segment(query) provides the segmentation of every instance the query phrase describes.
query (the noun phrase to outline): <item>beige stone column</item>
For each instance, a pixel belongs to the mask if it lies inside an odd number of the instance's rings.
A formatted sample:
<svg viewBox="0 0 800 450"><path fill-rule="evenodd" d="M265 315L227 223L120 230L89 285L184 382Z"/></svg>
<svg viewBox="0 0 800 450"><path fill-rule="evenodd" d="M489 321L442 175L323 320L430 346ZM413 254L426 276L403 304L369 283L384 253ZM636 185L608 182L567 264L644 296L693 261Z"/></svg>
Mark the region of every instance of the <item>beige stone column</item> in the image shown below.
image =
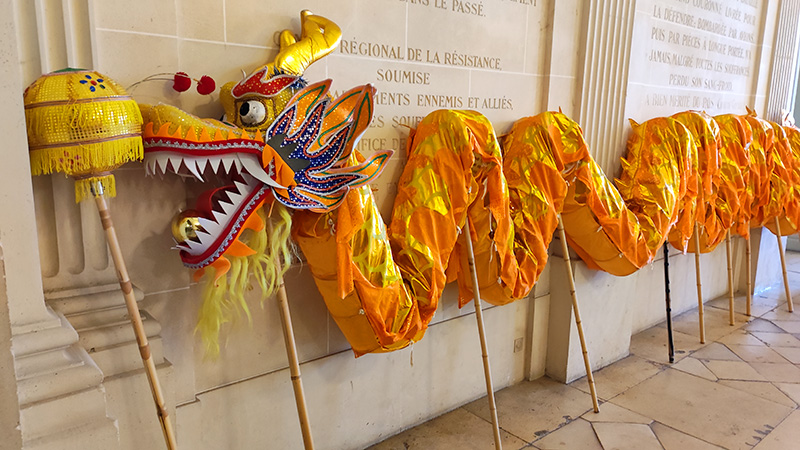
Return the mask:
<svg viewBox="0 0 800 450"><path fill-rule="evenodd" d="M584 130L587 143L595 160L608 176L615 173L619 165L618 158L624 154L628 130L625 112L632 39L632 34L635 11L635 2L630 0L600 0L583 3L585 9L581 29L586 31L580 42L585 43L578 121Z"/></svg>
<svg viewBox="0 0 800 450"><path fill-rule="evenodd" d="M569 113L580 123L594 159L609 175L617 172L619 156L624 155L627 132L625 108L635 3L629 0L606 0L583 2L570 0L566 2L553 2L551 30L571 30L573 38L560 38L556 32L553 36L550 75L557 83L567 75L574 103L562 108ZM577 291L592 367L596 370L628 353L629 335L624 332L608 333L606 324L614 323L614 330L630 330L632 319L631 296L615 296L613 309L603 297L617 279L607 274L589 271L576 255L571 255ZM565 264L559 242L554 241L550 258L550 308L541 310L548 315L549 323L544 330L547 337L546 374L561 381L571 381L585 374L577 332L574 322ZM547 108L563 107L550 101ZM564 60L562 55L575 55Z"/></svg>
<svg viewBox="0 0 800 450"><path fill-rule="evenodd" d="M8 298L5 284L4 267L5 269L2 253L2 248L0 244L0 384L5 388L0 390L0 402L3 406L0 410L0 436L5 436L0 445L0 450L13 450L21 448L22 444L21 438L19 410L19 404L16 393L16 380L13 357L11 350L11 330L8 312Z"/></svg>
<svg viewBox="0 0 800 450"><path fill-rule="evenodd" d="M29 195L27 199L30 211L26 240L38 241L38 248L28 245L26 273L41 273L31 291L38 293L38 306L45 311L45 304L59 315L56 323L64 322L73 328L72 334L80 353L90 360L97 374L97 382L102 384L109 414L117 423L122 449L159 448L163 446L163 440L136 343L94 202L75 203L73 181L62 174L34 177L32 198L29 175L24 176ZM23 85L31 83L38 75L67 67L93 68L92 2L80 1L49 2L16 0L18 26L15 38L21 43L19 59ZM171 364L164 359L159 324L148 312L142 311L143 321L171 414L174 418L174 398L171 380ZM117 220L125 220L125 207L111 198L110 203ZM135 287L137 301L142 301L144 293ZM21 152L21 157L27 162L27 152ZM26 168L17 171L21 174L30 173ZM14 95L21 99L21 87ZM32 224L35 206L36 225ZM24 139L24 116L21 128Z"/></svg>
<svg viewBox="0 0 800 450"><path fill-rule="evenodd" d="M773 73L769 82L769 92L767 100L767 109L764 114L767 119L780 122L782 111L791 109L793 104L793 92L797 92L796 81L798 53L798 36L800 32L797 25L800 20L800 0L782 0L779 7L772 58Z"/></svg>
<svg viewBox="0 0 800 450"><path fill-rule="evenodd" d="M7 323L0 324L0 328L10 328L21 436L21 449L118 449L118 433L115 421L106 414L105 390L102 384L102 374L87 353L78 343L78 335L70 324L46 305L44 301L27 145L24 111L22 101L23 82L20 70L14 6L8 1L1 6L0 51L5 62L0 69L4 82L0 88L0 102L3 106L3 119L0 123L0 132L3 136L3 162L0 166L0 243L3 251L4 284L0 286L0 298L8 308ZM3 375L9 377L7 369Z"/></svg>

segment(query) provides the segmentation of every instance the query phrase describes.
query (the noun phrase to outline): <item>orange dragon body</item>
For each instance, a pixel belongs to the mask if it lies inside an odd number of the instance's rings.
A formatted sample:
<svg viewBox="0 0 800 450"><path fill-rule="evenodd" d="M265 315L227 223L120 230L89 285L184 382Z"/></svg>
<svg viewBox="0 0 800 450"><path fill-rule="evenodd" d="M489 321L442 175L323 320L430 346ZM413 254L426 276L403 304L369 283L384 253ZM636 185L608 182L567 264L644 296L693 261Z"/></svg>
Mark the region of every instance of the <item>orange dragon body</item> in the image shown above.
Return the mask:
<svg viewBox="0 0 800 450"><path fill-rule="evenodd" d="M238 308L247 309L243 294L253 279L267 296L274 291L282 274L276 268L289 265L288 230L301 249L325 303L357 355L396 350L422 338L447 283L458 279L460 304L472 297L465 249L459 236L467 220L471 220L477 272L482 298L498 306L528 296L546 265L550 241L561 213L570 244L589 267L623 277L651 262L666 239L685 252L696 220L704 224L700 251L712 250L737 219L743 231L753 222L784 212L758 184L743 195L748 165L747 124L755 120L736 116L717 125L712 118L695 112L634 124L620 178L613 185L592 158L579 125L561 113L549 112L518 120L500 143L489 120L475 111L437 111L429 114L410 135L407 162L399 181L391 222L384 225L368 183L380 174L392 151L377 152L367 159L353 148L372 118L374 88L368 84L351 90L334 100L327 95L330 80L309 85L300 77L307 66L336 48L341 32L331 21L303 11L301 39L284 30L278 57L240 82L224 85L220 96L226 115L224 121L201 119L166 105L142 105L146 168L150 173L178 172L201 180L211 173L230 177L230 185L209 190L199 197L196 208L179 214L172 227L183 262L208 280L199 325L210 351L217 351L216 335ZM778 152L782 158L798 148L799 134L788 130ZM268 233L264 221L278 218L274 233ZM758 173L770 180L770 168ZM793 164L785 172L800 173Z"/></svg>

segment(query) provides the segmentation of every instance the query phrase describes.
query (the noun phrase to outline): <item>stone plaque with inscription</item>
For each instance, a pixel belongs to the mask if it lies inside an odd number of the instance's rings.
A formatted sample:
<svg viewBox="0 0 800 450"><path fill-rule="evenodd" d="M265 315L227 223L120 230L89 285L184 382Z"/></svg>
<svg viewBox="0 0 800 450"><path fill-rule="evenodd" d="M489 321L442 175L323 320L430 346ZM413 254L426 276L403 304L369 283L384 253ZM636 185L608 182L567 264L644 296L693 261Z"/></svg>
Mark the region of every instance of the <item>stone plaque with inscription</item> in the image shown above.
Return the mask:
<svg viewBox="0 0 800 450"><path fill-rule="evenodd" d="M387 169L375 185L378 202L384 216L389 217L395 191L394 183L403 167L409 127L415 127L426 114L438 109L472 109L482 112L491 120L499 133L505 132L516 119L539 112L542 96L540 81L545 71L540 46L546 39L544 8L539 0L375 0L368 2L359 2L358 23L336 13L335 9L326 7L319 10L341 26L343 35L340 47L322 63L314 66L306 73L309 80L328 77L334 79L333 94L337 95L358 84L373 83L377 90L373 123L359 143L358 149L366 155L383 148L397 150Z"/></svg>
<svg viewBox="0 0 800 450"><path fill-rule="evenodd" d="M628 116L637 120L645 120L653 117L670 115L688 109L703 110L713 115L725 113L745 113L745 106L752 106L754 100L749 93L754 92L758 57L758 43L760 39L762 10L766 2L762 0L645 0L637 2L633 44L631 48L630 69L626 108Z"/></svg>

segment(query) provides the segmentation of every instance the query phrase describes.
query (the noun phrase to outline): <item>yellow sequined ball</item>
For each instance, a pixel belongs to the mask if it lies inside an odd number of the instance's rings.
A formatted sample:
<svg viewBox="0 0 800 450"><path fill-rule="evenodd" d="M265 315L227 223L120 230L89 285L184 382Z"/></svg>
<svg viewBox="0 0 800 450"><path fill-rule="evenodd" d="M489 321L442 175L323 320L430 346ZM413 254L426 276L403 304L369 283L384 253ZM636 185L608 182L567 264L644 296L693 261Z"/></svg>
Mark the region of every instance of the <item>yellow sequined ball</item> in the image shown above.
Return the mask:
<svg viewBox="0 0 800 450"><path fill-rule="evenodd" d="M24 92L24 100L32 175L60 172L76 178L76 202L90 194L90 187L100 182L107 196L115 196L114 177L109 172L127 162L142 159L143 151L141 138L142 120L137 103L114 81L95 71L75 69L66 69L44 75L31 84Z"/></svg>

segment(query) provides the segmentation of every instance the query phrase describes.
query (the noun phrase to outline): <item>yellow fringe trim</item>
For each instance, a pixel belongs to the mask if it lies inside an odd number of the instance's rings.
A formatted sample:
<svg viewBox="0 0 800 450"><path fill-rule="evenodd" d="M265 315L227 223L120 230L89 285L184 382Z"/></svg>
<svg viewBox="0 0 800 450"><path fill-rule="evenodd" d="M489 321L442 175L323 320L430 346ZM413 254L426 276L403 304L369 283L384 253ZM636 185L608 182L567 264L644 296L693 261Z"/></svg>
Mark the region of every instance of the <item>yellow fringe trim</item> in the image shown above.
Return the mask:
<svg viewBox="0 0 800 450"><path fill-rule="evenodd" d="M31 171L33 175L47 174L61 172L71 176L89 176L112 170L127 162L143 159L143 150L141 136L120 138L101 142L77 145L32 149L30 153Z"/></svg>
<svg viewBox="0 0 800 450"><path fill-rule="evenodd" d="M85 178L75 180L75 199L77 204L86 199L93 198L95 194L92 189L99 184L102 188L102 195L108 198L115 197L116 193L115 179L113 174L108 174L95 177Z"/></svg>
<svg viewBox="0 0 800 450"><path fill-rule="evenodd" d="M277 292L292 261L289 247L291 224L291 215L287 209L281 205L275 204L272 212L276 214L272 236L268 235L268 226L260 230L243 230L238 239L253 250L255 254L245 257L221 256L230 262L230 269L225 273L217 274L218 269L213 266L207 266L203 278L203 301L195 331L201 335L207 357L216 358L220 353L219 334L222 326L227 323L233 323L244 315L252 325L252 316L245 296L246 292L254 288L249 279L252 272L254 282L261 290L260 300L262 308L266 299ZM269 220L262 206L256 213L264 220Z"/></svg>

